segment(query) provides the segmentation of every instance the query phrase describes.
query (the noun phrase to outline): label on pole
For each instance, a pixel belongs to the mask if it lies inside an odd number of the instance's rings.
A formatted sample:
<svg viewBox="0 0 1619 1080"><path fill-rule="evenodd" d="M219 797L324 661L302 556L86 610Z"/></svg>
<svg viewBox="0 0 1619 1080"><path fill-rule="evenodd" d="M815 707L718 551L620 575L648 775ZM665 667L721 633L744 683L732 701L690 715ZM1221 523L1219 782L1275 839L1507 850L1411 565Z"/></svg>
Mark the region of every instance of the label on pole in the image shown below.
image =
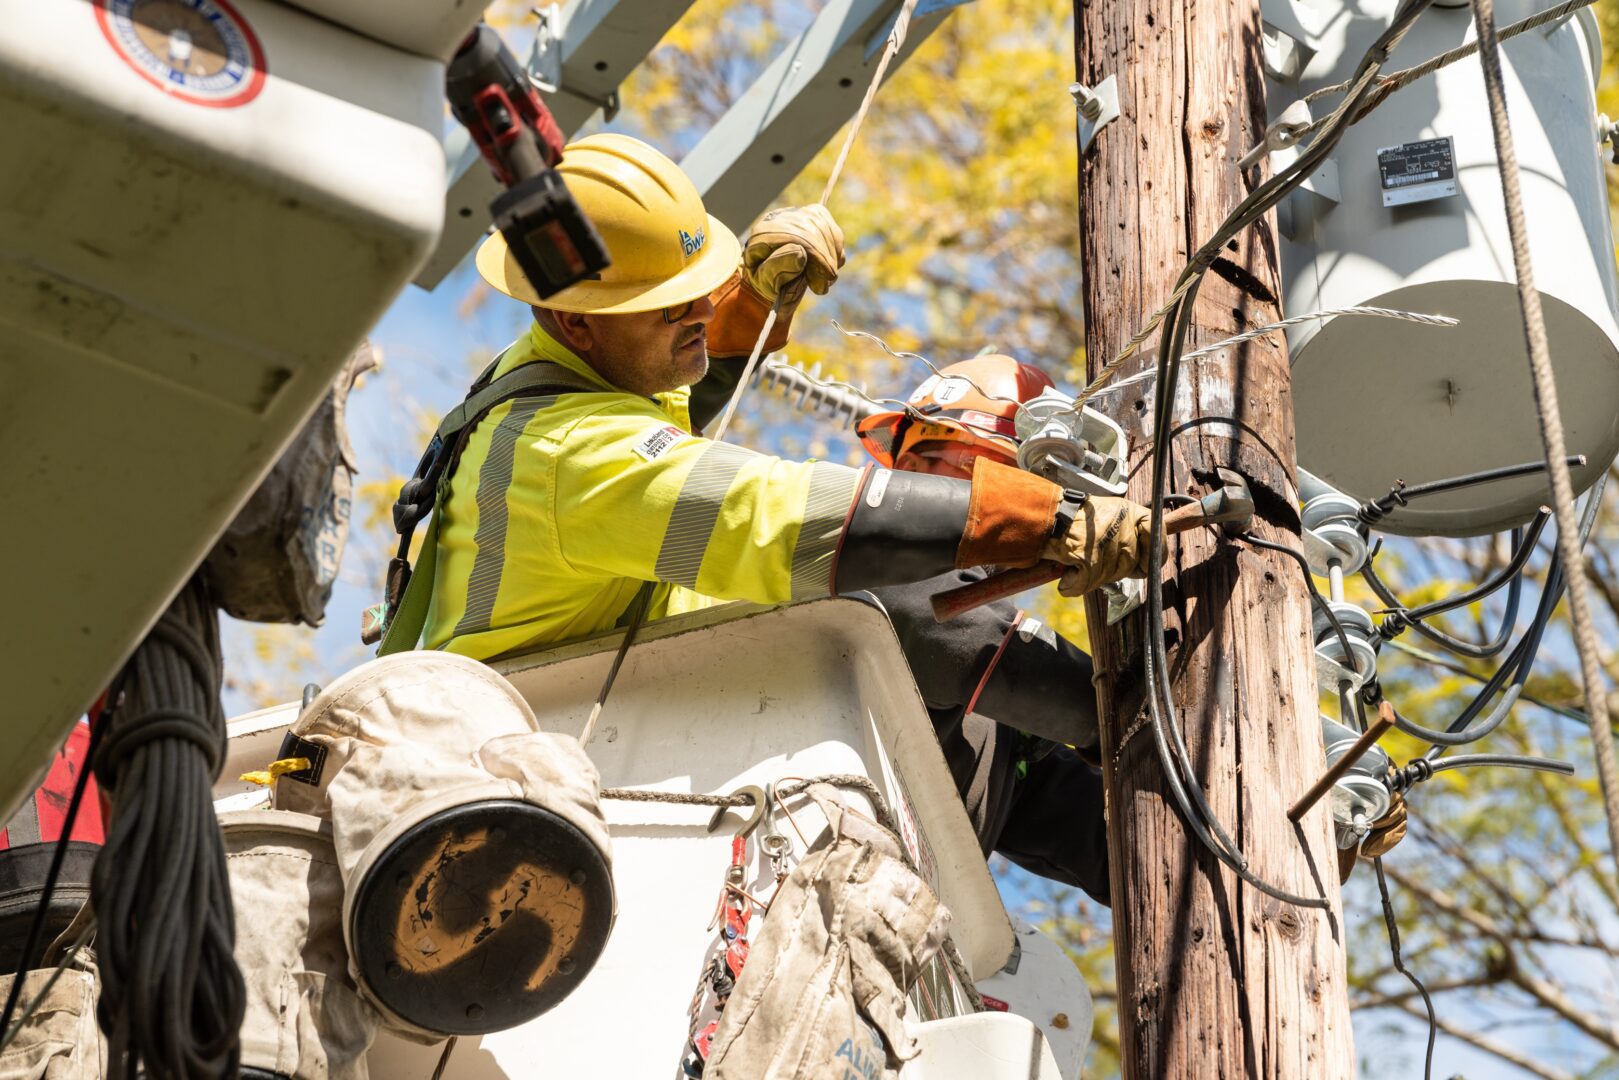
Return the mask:
<svg viewBox="0 0 1619 1080"><path fill-rule="evenodd" d="M1453 138L1446 137L1402 144L1378 150L1378 163L1384 208L1455 196L1457 192Z"/></svg>

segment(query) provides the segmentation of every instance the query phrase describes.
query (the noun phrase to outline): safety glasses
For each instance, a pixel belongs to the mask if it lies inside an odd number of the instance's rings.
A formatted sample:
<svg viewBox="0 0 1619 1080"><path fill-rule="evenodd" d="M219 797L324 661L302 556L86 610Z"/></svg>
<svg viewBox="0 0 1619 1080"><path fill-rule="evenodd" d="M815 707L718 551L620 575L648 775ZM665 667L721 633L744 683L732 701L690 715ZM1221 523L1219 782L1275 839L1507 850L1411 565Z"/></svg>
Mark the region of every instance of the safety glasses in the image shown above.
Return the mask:
<svg viewBox="0 0 1619 1080"><path fill-rule="evenodd" d="M684 320L691 312L696 302L695 298L683 304L672 307L662 309L663 321L667 324L675 324Z"/></svg>

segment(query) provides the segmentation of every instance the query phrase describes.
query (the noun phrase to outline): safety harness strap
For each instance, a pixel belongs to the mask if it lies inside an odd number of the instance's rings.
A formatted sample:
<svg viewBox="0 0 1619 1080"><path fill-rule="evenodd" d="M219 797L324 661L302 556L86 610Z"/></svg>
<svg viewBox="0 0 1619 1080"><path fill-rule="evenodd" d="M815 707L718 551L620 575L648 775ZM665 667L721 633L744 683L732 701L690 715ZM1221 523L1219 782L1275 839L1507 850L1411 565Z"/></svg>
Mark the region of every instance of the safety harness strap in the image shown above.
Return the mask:
<svg viewBox="0 0 1619 1080"><path fill-rule="evenodd" d="M579 392L600 393L611 392L562 365L546 361L526 363L497 378L491 378L501 359L497 357L475 380L466 398L444 416L413 475L403 486L393 509L394 524L400 536L399 549L389 565L383 605L367 623L383 626L378 656L414 649L425 626L436 568L439 517L433 510L449 483L471 431L495 407L515 398ZM416 525L431 515L416 568L409 565L410 546Z"/></svg>

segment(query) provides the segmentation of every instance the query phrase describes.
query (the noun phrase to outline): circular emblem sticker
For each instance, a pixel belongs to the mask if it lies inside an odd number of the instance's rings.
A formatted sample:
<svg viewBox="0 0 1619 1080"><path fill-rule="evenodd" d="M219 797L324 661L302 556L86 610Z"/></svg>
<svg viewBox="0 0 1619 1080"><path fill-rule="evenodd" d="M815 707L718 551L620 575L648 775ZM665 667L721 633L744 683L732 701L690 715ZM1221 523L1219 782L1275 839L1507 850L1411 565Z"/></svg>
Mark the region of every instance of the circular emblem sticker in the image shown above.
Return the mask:
<svg viewBox="0 0 1619 1080"><path fill-rule="evenodd" d="M103 33L120 57L139 75L177 99L206 107L231 108L245 104L260 94L266 71L263 48L250 26L226 0L95 0L96 17Z"/></svg>

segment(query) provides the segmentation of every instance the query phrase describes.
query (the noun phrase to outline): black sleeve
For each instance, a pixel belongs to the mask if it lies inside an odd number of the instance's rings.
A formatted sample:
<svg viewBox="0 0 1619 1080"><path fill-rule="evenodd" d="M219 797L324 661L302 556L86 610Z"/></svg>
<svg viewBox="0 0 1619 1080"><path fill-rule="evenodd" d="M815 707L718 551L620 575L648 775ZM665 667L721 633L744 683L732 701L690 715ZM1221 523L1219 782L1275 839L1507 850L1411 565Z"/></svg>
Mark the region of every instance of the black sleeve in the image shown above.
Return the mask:
<svg viewBox="0 0 1619 1080"><path fill-rule="evenodd" d="M974 710L1009 727L1056 742L1091 750L1099 744L1091 659L1082 650L1044 625L1030 620L1011 636ZM950 572L918 583L872 589L887 611L925 701L932 709L965 708L1017 616L1017 606L1007 599L984 605L942 624L934 618L930 602L933 594L984 578L985 572L977 568Z"/></svg>
<svg viewBox="0 0 1619 1080"><path fill-rule="evenodd" d="M884 469L870 469L862 482L838 553L833 591L838 593L920 581L954 570L957 552L966 529L972 486L967 480ZM922 606L929 621L933 618L925 596Z"/></svg>
<svg viewBox="0 0 1619 1080"><path fill-rule="evenodd" d="M976 608L946 623L939 623L932 614L931 595L986 577L984 569L957 570L916 583L882 587L871 590L886 610L926 704L930 709L959 709L965 707L1017 610L1009 601L999 601Z"/></svg>
<svg viewBox="0 0 1619 1080"><path fill-rule="evenodd" d="M1081 888L1100 903L1111 906L1109 870L1102 776L1070 750L1061 747L1029 765L1026 779L1018 785L1007 820L996 839L995 850L1031 873Z"/></svg>
<svg viewBox="0 0 1619 1080"><path fill-rule="evenodd" d="M1099 746L1098 719L1091 657L1049 627L1028 622L1014 634L977 703L977 712L1030 734L1090 751Z"/></svg>
<svg viewBox="0 0 1619 1080"><path fill-rule="evenodd" d="M748 356L730 356L726 357L711 357L706 375L690 388L688 408L693 430L700 432L722 413L740 379L747 362Z"/></svg>

